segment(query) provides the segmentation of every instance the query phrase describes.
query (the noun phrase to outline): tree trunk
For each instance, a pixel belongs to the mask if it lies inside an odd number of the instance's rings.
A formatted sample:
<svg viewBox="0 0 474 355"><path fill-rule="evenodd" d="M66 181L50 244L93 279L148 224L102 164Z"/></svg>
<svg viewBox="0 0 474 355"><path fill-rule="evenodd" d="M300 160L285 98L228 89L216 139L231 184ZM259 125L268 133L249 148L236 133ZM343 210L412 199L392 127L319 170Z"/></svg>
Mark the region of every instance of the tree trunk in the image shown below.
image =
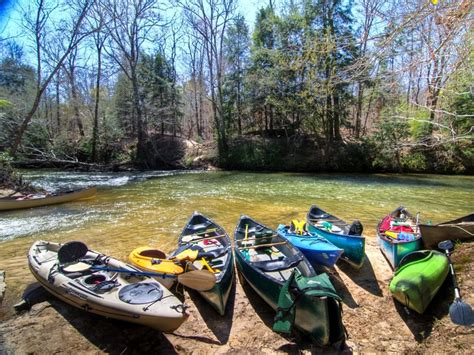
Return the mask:
<svg viewBox="0 0 474 355"><path fill-rule="evenodd" d="M94 114L93 128L92 147L92 161L97 163L97 148L99 132L99 112L100 90L101 73L102 61L102 55L101 57L102 49L102 45L97 47L97 54L98 64L97 68L96 87L95 97Z"/></svg>
<svg viewBox="0 0 474 355"><path fill-rule="evenodd" d="M59 84L59 77L57 77L56 80L56 117L57 129L57 133L60 134L61 132L60 110L60 103Z"/></svg>
<svg viewBox="0 0 474 355"><path fill-rule="evenodd" d="M83 124L81 118L80 119L79 101L76 84L74 67L71 67L70 77L71 83L71 92L74 115L75 119L81 138L85 136Z"/></svg>
<svg viewBox="0 0 474 355"><path fill-rule="evenodd" d="M139 165L145 165L145 167L147 163L146 146L146 134L142 116L142 112L140 103L139 86L138 78L136 70L136 67L132 66L131 71L131 76L133 96L133 101L135 116L136 127L137 133L137 144L136 159Z"/></svg>

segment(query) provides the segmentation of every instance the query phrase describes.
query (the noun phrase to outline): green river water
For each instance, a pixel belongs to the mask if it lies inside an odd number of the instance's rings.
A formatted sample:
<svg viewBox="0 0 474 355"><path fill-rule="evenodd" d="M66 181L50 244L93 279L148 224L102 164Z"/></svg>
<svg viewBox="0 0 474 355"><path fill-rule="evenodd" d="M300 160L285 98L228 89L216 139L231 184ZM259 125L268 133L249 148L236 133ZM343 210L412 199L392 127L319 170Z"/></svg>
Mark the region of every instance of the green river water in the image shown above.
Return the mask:
<svg viewBox="0 0 474 355"><path fill-rule="evenodd" d="M156 172L125 174L101 173L39 172L26 171L23 177L39 186L51 190L97 185L98 193L95 199L37 208L0 213L0 268L7 272L7 293L2 308L2 314L10 312L5 310L18 300L26 285L34 281L27 267L26 255L32 242L38 239L62 242L70 240L82 240L92 249L125 260L132 249L142 245L150 245L167 252L174 249L178 235L193 211L197 210L213 219L231 235L240 215L246 214L274 228L280 223L287 223L294 218L304 218L311 204L317 204L323 209L349 222L359 218L364 227L364 236L375 237L375 225L382 217L402 204L414 214L420 210L421 220L436 223L459 217L474 211L474 177L429 175L366 175L224 172Z"/></svg>

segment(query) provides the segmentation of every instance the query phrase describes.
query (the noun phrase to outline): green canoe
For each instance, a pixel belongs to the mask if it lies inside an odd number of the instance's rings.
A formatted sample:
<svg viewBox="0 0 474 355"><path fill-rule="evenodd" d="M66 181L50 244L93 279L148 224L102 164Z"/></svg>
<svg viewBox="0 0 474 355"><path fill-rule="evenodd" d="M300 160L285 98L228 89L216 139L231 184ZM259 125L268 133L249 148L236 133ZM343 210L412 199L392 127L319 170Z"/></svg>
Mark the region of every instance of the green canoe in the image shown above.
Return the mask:
<svg viewBox="0 0 474 355"><path fill-rule="evenodd" d="M216 285L210 290L198 292L221 316L225 314L226 307L234 282L234 263L231 242L229 236L222 227L218 225L209 218L198 212L194 212L181 233L178 240L178 244L181 249L176 250L173 254L191 247L197 247L204 251L204 257L194 262L193 265L200 261L201 263L205 262L207 266L216 276Z"/></svg>
<svg viewBox="0 0 474 355"><path fill-rule="evenodd" d="M320 345L334 344L344 341L344 328L342 324L340 299L326 273L317 274L309 262L300 251L276 232L246 216L242 216L235 230L234 237L234 246L236 265L242 282L248 283L264 301L277 311L273 330L284 333L290 333L293 326L307 335L316 343Z"/></svg>
<svg viewBox="0 0 474 355"><path fill-rule="evenodd" d="M409 308L421 314L425 311L427 307L443 283L449 271L449 266L447 257L441 252L429 250L422 250L413 252L405 256L400 263L389 286L389 288L394 298Z"/></svg>

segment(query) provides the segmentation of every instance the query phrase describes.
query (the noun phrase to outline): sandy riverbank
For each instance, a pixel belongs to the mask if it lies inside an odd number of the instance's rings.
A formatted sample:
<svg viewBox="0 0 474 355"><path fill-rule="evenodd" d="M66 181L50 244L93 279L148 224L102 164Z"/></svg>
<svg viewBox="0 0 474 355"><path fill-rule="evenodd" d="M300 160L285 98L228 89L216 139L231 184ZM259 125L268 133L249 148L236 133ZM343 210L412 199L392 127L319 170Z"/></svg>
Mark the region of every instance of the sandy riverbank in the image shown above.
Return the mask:
<svg viewBox="0 0 474 355"><path fill-rule="evenodd" d="M161 334L149 328L106 319L77 310L51 297L35 306L29 311L16 316L4 310L3 314L11 314L0 324L0 353L24 354L79 353L114 353L127 354L151 352L156 353L195 353L199 354L236 352L241 353L310 352L323 353L338 352L331 348L317 348L298 335L286 338L271 331L274 312L247 286L237 282L234 295L231 299L225 316L220 318L197 294L185 292L184 296L190 307L190 318L174 334ZM447 311L454 295L448 281L423 316L409 313L392 299L388 290L388 284L392 273L387 262L379 251L376 238L367 238L367 261L359 272L341 263L333 270L329 272L338 292L343 296L343 320L348 333L347 346L343 352L449 353L474 353L474 330L452 324ZM464 244L455 251L452 259L460 266L458 278L465 302L474 305L474 243ZM10 297L7 287L6 300ZM6 303L11 304L15 300L10 299Z"/></svg>

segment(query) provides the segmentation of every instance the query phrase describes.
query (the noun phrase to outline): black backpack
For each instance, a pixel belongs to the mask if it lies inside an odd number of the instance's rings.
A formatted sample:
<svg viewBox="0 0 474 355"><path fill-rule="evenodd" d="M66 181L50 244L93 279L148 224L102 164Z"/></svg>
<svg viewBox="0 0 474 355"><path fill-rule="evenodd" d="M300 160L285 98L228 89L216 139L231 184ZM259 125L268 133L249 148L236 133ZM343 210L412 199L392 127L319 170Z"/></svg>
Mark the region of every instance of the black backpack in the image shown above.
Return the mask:
<svg viewBox="0 0 474 355"><path fill-rule="evenodd" d="M348 235L362 235L363 230L363 226L362 223L358 220L356 220L351 224Z"/></svg>

